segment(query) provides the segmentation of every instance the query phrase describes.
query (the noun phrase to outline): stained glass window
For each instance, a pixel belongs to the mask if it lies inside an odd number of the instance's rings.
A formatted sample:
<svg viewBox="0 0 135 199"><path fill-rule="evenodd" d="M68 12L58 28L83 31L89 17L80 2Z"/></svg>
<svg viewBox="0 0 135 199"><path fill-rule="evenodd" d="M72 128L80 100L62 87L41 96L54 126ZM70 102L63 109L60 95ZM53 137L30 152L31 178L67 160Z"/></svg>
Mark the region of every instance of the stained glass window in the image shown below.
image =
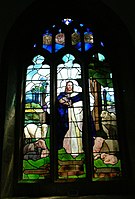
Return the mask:
<svg viewBox="0 0 135 199"><path fill-rule="evenodd" d="M112 70L109 62L104 53L104 42L99 39L95 43L94 34L91 26L76 22L72 19L66 18L61 21L61 27L53 25L50 29L46 29L42 36L43 42L41 48L40 54L36 54L31 59L31 65L27 66L25 85L24 115L23 138L23 168L21 181L32 182L36 182L39 180L53 180L61 182L74 182L78 180L86 179L90 182L95 181L117 180L121 178L122 174L120 153L118 137L118 129L116 105L115 92ZM33 48L39 48L38 41ZM91 51L95 47L95 52ZM55 172L51 171L55 168Z"/></svg>

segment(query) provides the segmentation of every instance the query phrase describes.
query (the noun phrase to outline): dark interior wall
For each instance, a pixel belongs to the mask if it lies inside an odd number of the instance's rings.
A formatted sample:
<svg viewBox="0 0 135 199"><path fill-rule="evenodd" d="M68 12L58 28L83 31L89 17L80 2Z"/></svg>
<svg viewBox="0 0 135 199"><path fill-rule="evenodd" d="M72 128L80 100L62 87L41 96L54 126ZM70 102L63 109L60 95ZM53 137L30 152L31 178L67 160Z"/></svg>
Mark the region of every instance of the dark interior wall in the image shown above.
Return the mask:
<svg viewBox="0 0 135 199"><path fill-rule="evenodd" d="M59 5L50 3L39 5L44 1L34 1L30 0L24 3L21 1L12 1L12 6L10 2L4 1L1 8L3 8L1 15L2 15L1 22L2 28L0 40L1 38L1 73L4 78L1 79L2 91L2 98L1 117L3 125L1 125L3 134L1 134L1 147L3 144L3 149L1 148L2 161L1 173L2 179L1 184L2 190L2 195L11 196L13 193L13 186L14 178L13 180L14 148L15 114L16 96L18 76L19 72L23 66L23 62L25 63L24 56L26 60L31 53L31 45L34 40L34 35L40 31L42 32L43 28L42 23L46 25L65 14L76 16L80 13L78 18L83 19L87 18L94 21L93 26L97 32L98 29L102 34L102 36L108 46L107 46L113 56L111 58L115 73L119 90L121 102L122 112L121 126L123 127L123 136L127 137L122 141L126 140L128 148L124 149L126 158L128 156L128 162L131 172L130 174L135 181L135 173L134 169L135 161L135 156L134 141L135 135L134 133L135 129L134 125L135 121L134 94L135 93L133 85L134 79L133 69L134 63L134 33L133 14L131 11L133 10L132 4L127 5L121 1L110 1L104 0L100 1L96 0L91 1L87 1L82 5L81 1L76 1L72 2L72 10L69 3L67 6L62 4L62 10L59 1ZM51 14L51 18L50 19L48 13L45 12L49 10ZM106 5L113 8L110 11ZM129 15L127 14L127 10L132 13ZM125 169L129 166L125 164ZM122 144L122 148L126 145ZM79 12L74 12L75 9ZM106 4L102 4L103 1Z"/></svg>
<svg viewBox="0 0 135 199"><path fill-rule="evenodd" d="M36 0L26 0L28 1L14 0L11 1L7 0L1 0L0 3L0 27L1 25L0 34L0 44L1 42L0 49L0 53L3 48L4 42L4 41L9 31L12 26L16 21L16 20L25 10L26 9L33 4ZM134 26L135 20L135 14L134 10L135 6L134 0L130 0L129 2L121 0L117 1L118 0L99 0L109 7L120 17L123 22L127 27L131 35L132 38L133 36L133 41L135 45L135 41L134 36L135 34L135 24ZM76 5L80 4L79 1L74 1ZM59 7L60 5L63 6L63 5L63 3L58 2ZM49 11L50 10L51 12L51 8L53 3L51 3ZM71 4L68 6L72 6L72 2ZM65 5L64 6L64 8L65 7L69 4Z"/></svg>

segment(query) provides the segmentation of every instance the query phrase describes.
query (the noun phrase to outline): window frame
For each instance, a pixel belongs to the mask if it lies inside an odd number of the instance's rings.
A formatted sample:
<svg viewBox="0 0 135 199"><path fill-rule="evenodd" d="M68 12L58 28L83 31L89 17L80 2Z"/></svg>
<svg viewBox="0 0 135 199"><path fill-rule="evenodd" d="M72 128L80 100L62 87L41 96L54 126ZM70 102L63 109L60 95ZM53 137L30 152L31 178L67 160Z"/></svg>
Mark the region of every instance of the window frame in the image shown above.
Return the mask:
<svg viewBox="0 0 135 199"><path fill-rule="evenodd" d="M111 188L111 187L114 183L115 185L121 183L123 184L124 183L123 180L122 180L118 182L111 182L113 181L106 183L108 182L102 182L102 185L101 182L87 182L87 180L83 182L83 180L81 181L85 184L83 184L79 182L75 183L74 184L75 189L70 185L69 184L68 188L65 188L65 185L60 185L63 189L62 194L68 193L69 195L72 194L72 189L73 190L75 190L73 193L78 194L78 187L77 189L78 184L83 188L81 189L85 189L85 188L85 186L89 184L89 185L93 187L91 188L94 189L90 192L92 193L96 192L97 194L96 186L100 185L99 193L101 193L105 191L105 184L107 184L107 186ZM29 55L29 59L34 55L35 55L35 53L39 52L42 54L48 54L49 59L48 60L53 56L46 52L46 53L40 48L37 50L33 49L30 57ZM15 182L17 186L16 192L23 191L26 186L26 185L22 183L22 184L18 186L18 182L17 184L15 179ZM21 81L18 83L22 84L25 72L23 71L27 69L25 68L24 70L24 67L20 73L19 73L21 77L22 83ZM50 182L47 186L46 182L45 185L47 187L51 187L55 184L55 188L57 188L57 186L59 186L59 183L55 182L55 179L54 180L55 183L52 185L52 182ZM95 52L98 52L96 47L94 50L93 48L90 52L86 53L92 55L94 51ZM57 52L57 55L64 54L64 52L65 52L69 52L67 47L67 51L64 48L63 52ZM118 111L119 113L120 108L119 102L116 104ZM55 95L54 89L53 90L51 95L55 98L56 94ZM21 132L21 128L22 123L20 121L20 126L18 123L18 127L20 130ZM84 192L79 190L79 194L85 194L87 191L85 190L85 193ZM44 189L44 185L41 183L39 183L41 187L41 189ZM117 90L117 84L114 79L114 84L116 88L116 92ZM55 169L52 165L52 171L54 170L53 174L52 175L55 173L56 167ZM27 66L26 62L27 64L26 58L23 64L23 65ZM52 77L54 78L56 79L56 74L53 74ZM22 113L22 110L20 110L20 105L18 108L20 113ZM20 91L21 90L24 88L24 85L22 85L21 89L19 88ZM27 186L32 190L32 186L30 185ZM116 192L118 192L119 191L116 185ZM118 121L119 119L120 114L118 113ZM52 162L56 162L55 161L52 157ZM54 88L56 89L56 85L55 84L53 88ZM78 50L71 50L73 52ZM52 106L54 103L54 101L52 101ZM16 144L18 145L18 148L20 148L20 145ZM118 100L120 95L117 95L118 98ZM28 62L30 63L31 62L30 59ZM35 188L38 185L34 185ZM22 157L21 154L20 155L19 153L20 157ZM51 111L53 112L54 111L55 113L55 110ZM109 53L109 57L110 59L110 55ZM19 137L18 135L18 139L20 139ZM34 190L34 194L36 194L35 192ZM121 129L120 125L119 128ZM55 57L54 53L53 55ZM87 87L86 84L85 87ZM54 141L51 142L54 143ZM20 173L20 172L21 171L17 172ZM106 51L105 53L107 54ZM125 174L124 177L125 179ZM69 188L70 192L68 189ZM41 193L42 195L42 190ZM116 93L118 94L118 92ZM59 191L58 193L60 193ZM53 63L52 64L53 66ZM85 72L84 73L85 75ZM18 95L19 97L19 94ZM54 150L53 151L54 153ZM20 164L19 165L20 167ZM16 177L16 174L15 175ZM43 192L44 194L44 191Z"/></svg>

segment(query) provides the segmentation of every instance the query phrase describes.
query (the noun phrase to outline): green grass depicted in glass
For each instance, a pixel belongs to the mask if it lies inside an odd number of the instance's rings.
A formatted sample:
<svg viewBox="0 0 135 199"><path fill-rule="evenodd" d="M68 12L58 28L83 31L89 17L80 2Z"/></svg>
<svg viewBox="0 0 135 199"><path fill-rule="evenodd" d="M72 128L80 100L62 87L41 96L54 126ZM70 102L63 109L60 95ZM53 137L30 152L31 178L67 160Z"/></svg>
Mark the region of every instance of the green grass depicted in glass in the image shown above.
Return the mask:
<svg viewBox="0 0 135 199"><path fill-rule="evenodd" d="M73 157L71 154L66 153L66 150L63 148L58 151L58 178L61 179L65 179L65 181L68 181L68 179L83 178L87 177L86 176L85 161L85 155L84 153L80 154L74 158Z"/></svg>
<svg viewBox="0 0 135 199"><path fill-rule="evenodd" d="M119 176L120 178L122 174L121 171L121 162L120 160L115 164L114 165L110 164L105 164L100 158L96 160L94 160L94 175L92 181L98 181L113 180L119 179Z"/></svg>

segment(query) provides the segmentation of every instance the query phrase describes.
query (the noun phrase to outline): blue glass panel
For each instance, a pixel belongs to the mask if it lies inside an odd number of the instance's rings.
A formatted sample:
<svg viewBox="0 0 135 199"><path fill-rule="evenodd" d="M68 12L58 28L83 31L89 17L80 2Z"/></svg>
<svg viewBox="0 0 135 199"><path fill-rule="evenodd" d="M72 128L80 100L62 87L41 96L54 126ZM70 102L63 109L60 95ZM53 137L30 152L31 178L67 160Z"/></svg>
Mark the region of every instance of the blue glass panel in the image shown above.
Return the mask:
<svg viewBox="0 0 135 199"><path fill-rule="evenodd" d="M72 19L68 18L64 19L61 21L63 22L67 25L69 25L72 21Z"/></svg>
<svg viewBox="0 0 135 199"><path fill-rule="evenodd" d="M93 36L92 32L89 31L89 29L86 30L88 31L84 33L84 39L85 47L85 51L86 51L93 47L93 43L95 42L93 40Z"/></svg>
<svg viewBox="0 0 135 199"><path fill-rule="evenodd" d="M85 43L85 51L86 51L93 47L93 44L89 43Z"/></svg>
<svg viewBox="0 0 135 199"><path fill-rule="evenodd" d="M104 43L102 42L100 42L101 46L104 47Z"/></svg>
<svg viewBox="0 0 135 199"><path fill-rule="evenodd" d="M43 44L43 48L47 50L51 53L52 53L52 45L49 45Z"/></svg>
<svg viewBox="0 0 135 199"><path fill-rule="evenodd" d="M82 42L78 42L75 46L75 48L79 50L80 52L82 50L81 43Z"/></svg>
<svg viewBox="0 0 135 199"><path fill-rule="evenodd" d="M64 45L60 44L55 44L55 52L59 51L60 49L64 47Z"/></svg>

